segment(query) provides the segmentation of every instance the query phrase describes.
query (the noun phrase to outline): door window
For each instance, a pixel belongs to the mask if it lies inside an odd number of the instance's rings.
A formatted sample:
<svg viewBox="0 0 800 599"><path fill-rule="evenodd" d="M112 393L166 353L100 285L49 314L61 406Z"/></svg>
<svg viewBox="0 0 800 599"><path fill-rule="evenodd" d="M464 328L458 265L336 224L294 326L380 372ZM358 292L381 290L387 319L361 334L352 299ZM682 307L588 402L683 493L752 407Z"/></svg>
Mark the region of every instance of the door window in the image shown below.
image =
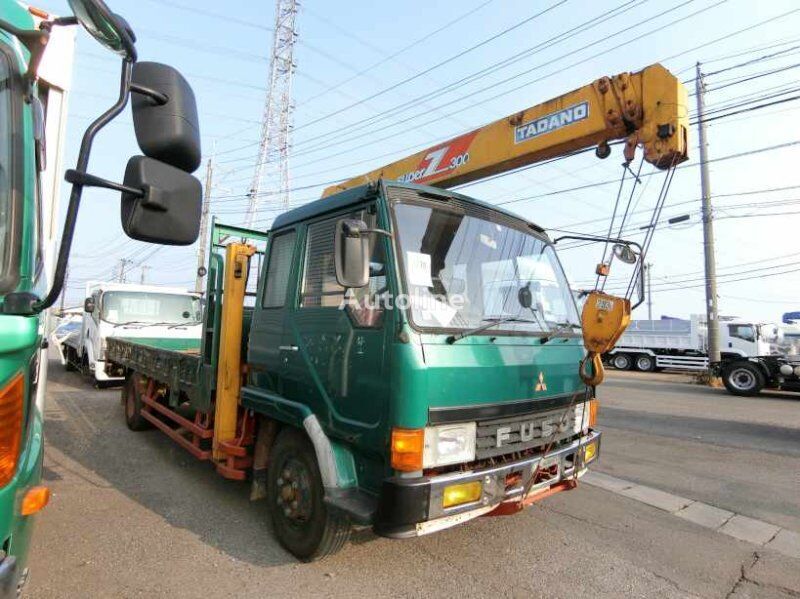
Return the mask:
<svg viewBox="0 0 800 599"><path fill-rule="evenodd" d="M751 342L755 341L755 333L753 325L729 325L729 333L731 337L738 338L746 341Z"/></svg>
<svg viewBox="0 0 800 599"><path fill-rule="evenodd" d="M334 256L334 239L336 223L340 218L352 218L364 220L369 228L376 227L376 216L362 211L348 215L342 215L312 224L308 228L306 253L301 300L301 307L314 307L345 308L358 326L380 326L381 318L385 308L384 295L388 293L386 280L386 263L383 243L379 235L370 235L370 275L368 284L362 288L345 290L338 282L336 278Z"/></svg>
<svg viewBox="0 0 800 599"><path fill-rule="evenodd" d="M295 240L295 230L273 237L270 245L262 307L267 308L284 307L286 299Z"/></svg>

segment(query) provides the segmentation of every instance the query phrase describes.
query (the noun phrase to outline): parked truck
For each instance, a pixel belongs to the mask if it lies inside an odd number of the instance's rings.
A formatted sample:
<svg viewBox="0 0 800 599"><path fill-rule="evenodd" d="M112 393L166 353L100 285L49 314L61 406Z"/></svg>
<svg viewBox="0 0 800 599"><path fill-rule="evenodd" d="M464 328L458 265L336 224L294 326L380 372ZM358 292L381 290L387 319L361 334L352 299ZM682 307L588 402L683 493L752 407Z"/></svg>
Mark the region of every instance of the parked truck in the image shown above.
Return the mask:
<svg viewBox="0 0 800 599"><path fill-rule="evenodd" d="M800 356L796 355L777 354L756 356L747 358L732 358L712 365L715 376L720 376L727 390L734 395L745 396L755 396L765 389L780 391L800 392Z"/></svg>
<svg viewBox="0 0 800 599"><path fill-rule="evenodd" d="M57 17L14 0L0 0L0 598L14 597L27 576L27 557L35 514L46 506L50 493L41 480L43 453L43 415L47 369L48 311L62 290L83 187L97 186L124 191L121 214L123 230L133 238L153 242L189 244L195 241L199 227L200 183L188 174L200 164L196 112L191 90L173 68L153 63L137 63L131 29L99 0L68 0L75 16ZM65 177L72 185L60 242L56 249L59 187L62 174L63 145L73 54L75 28L79 23L106 48L122 56L119 96L116 103L89 125L83 137L76 166ZM94 138L125 106L132 91L136 96L132 112L138 141L144 155L130 160L123 185L105 180L86 172Z"/></svg>
<svg viewBox="0 0 800 599"><path fill-rule="evenodd" d="M173 351L156 339L144 341L115 337L108 340L106 360L127 373L122 395L126 424L134 431L155 427L226 478L251 481L251 498L264 500L278 541L295 556L308 561L329 555L345 545L353 525L369 526L379 535L398 539L428 534L486 515L511 514L548 495L571 488L599 454L601 435L595 428L597 407L593 386L602 380L601 351L618 336L630 317L631 301L595 292L588 296L581 320L551 239L542 228L512 213L445 188L599 144L598 156L608 156L608 140L627 137L626 160L641 142L647 161L668 172L687 157L686 90L659 64L640 72L607 78L326 190L323 198L278 216L267 233L213 224L202 338L193 350ZM614 239L614 256L642 271L640 247ZM246 281L254 258L264 259L251 305L245 305Z"/></svg>
<svg viewBox="0 0 800 599"><path fill-rule="evenodd" d="M612 350L604 354L604 361L619 370L635 370L647 372L666 368L702 371L709 369L707 324L703 315L693 315L688 319L664 318L660 320L633 320ZM773 354L773 345L777 339L779 330L775 324L759 323L733 318L722 317L719 322L721 348L723 361L753 356L767 356Z"/></svg>
<svg viewBox="0 0 800 599"><path fill-rule="evenodd" d="M129 338L158 338L170 343L173 348L178 349L195 345L201 334L201 320L200 295L179 288L104 282L87 282L81 327L64 337L59 345L65 369L78 371L98 385L122 381L124 373L109 368L105 360L105 355L108 338L118 336Z"/></svg>

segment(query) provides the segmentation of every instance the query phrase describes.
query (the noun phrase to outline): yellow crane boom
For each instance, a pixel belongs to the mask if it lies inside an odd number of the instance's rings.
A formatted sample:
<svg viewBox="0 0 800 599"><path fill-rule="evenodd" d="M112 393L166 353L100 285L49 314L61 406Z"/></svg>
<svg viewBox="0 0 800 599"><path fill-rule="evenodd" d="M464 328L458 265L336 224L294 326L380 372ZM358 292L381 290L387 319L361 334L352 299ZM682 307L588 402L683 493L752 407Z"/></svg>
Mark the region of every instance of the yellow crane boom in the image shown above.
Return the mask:
<svg viewBox="0 0 800 599"><path fill-rule="evenodd" d="M339 191L383 178L430 185L445 188L474 181L596 145L601 158L608 154L608 141L626 138L624 154L631 161L637 146L642 146L645 160L663 170L687 159L688 108L686 90L679 80L660 64L654 64L636 73L624 73L611 77L603 77L584 87L526 109L367 173L325 189L323 197Z"/></svg>

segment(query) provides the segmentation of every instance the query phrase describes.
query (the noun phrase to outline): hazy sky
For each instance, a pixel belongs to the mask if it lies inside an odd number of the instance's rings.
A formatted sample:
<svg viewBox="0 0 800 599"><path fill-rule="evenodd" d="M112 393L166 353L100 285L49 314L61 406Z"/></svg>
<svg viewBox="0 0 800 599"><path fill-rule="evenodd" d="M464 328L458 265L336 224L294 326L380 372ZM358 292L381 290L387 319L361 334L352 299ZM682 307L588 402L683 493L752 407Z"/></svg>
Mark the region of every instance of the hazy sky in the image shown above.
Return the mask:
<svg viewBox="0 0 800 599"><path fill-rule="evenodd" d="M709 111L763 97L749 107L795 96L800 84L800 5L795 1L708 0L605 2L582 1L518 2L503 0L374 2L304 0L298 19L292 172L293 206L318 197L324 183L354 176L447 138L606 76L661 62L694 90L694 63L701 60L707 77ZM272 37L272 1L107 0L112 9L125 17L137 34L140 59L170 63L180 69L194 86L200 113L205 162L196 175L203 179L206 160L216 148L212 211L223 223L242 224L256 155ZM709 125L710 170L715 209L720 312L774 322L785 311L800 309L800 250L797 243L800 190L799 145L734 156L800 140L798 102L789 102L715 121ZM545 227L595 233L607 230L622 168L619 147L602 162L591 153L459 189L464 193L507 208ZM86 280L114 276L120 257L134 260L127 280L139 281L141 265L148 266L147 282L193 286L196 248L161 248L128 240L120 230L118 195L98 190L85 192L72 256L68 301L80 302ZM703 265L697 135L691 128L691 160L676 172L663 218L689 214L690 221L658 229L648 258L652 263L653 315L685 316L704 311ZM118 89L118 59L80 32L64 166L73 168L81 133L90 120L111 103ZM128 157L139 153L128 112L98 136L90 171L104 177L120 180ZM563 248L562 259L575 288L587 287L602 247ZM628 236L639 238L664 177L658 173L641 179ZM528 53L442 94L440 88L531 49ZM265 228L281 207L266 196L257 223ZM543 44L550 38L591 21L591 26L564 42ZM65 0L41 0L37 4L56 13L68 13ZM486 40L483 45L403 84L407 79ZM593 19L617 6L623 7L612 20ZM567 192L562 191L599 182L609 184ZM690 96L690 114L695 112L695 96ZM390 110L365 126L364 120ZM555 7L538 18L530 18L548 7ZM517 23L515 30L489 40ZM644 305L634 317L646 318ZM62 215L68 190L64 185ZM411 108L395 108L412 100Z"/></svg>

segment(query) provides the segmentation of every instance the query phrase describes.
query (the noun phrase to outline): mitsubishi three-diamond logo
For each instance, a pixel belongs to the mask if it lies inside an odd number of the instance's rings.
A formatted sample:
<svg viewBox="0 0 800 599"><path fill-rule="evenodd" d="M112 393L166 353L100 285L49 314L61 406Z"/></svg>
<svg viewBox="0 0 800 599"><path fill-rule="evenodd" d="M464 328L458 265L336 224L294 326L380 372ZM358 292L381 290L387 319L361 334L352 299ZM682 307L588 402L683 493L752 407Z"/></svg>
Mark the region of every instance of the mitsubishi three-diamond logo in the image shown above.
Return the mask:
<svg viewBox="0 0 800 599"><path fill-rule="evenodd" d="M547 386L544 379L544 375L542 371L540 371L538 377L538 381L536 385L535 386L535 391L538 392L543 391L547 391Z"/></svg>

